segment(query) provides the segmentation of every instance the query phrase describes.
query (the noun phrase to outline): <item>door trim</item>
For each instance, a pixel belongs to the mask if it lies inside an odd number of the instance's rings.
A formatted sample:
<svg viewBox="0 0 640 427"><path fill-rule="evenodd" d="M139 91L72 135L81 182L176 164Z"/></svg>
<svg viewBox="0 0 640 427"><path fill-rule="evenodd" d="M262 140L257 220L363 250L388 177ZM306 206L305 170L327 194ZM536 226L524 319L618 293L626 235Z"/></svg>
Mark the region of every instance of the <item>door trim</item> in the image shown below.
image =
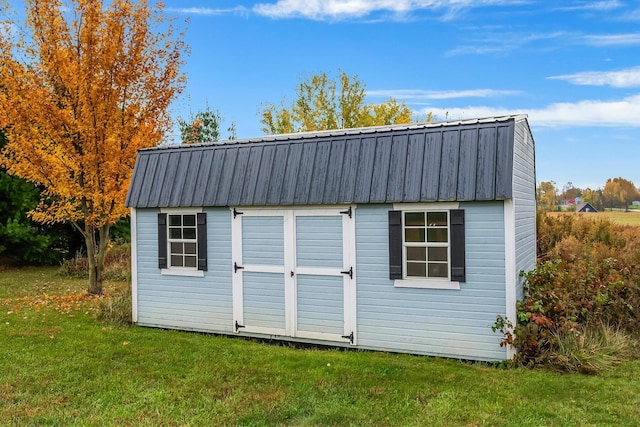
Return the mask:
<svg viewBox="0 0 640 427"><path fill-rule="evenodd" d="M334 205L318 207L236 207L236 218L231 213L232 253L232 261L244 268L232 273L233 329L235 333L244 332L305 338L336 342L350 341L352 345L357 345L356 280L355 229L355 205ZM353 341L343 338L337 339L336 335L317 332L297 331L297 290L296 279L298 274L329 276L343 276L344 337L353 334ZM343 255L343 268L296 267L296 216L337 216L342 215ZM243 272L284 273L285 315L285 330L247 325L239 331L235 327L236 322L244 327L243 292ZM284 266L245 265L242 262L242 218L246 216L282 216L284 225ZM352 277L341 272L352 268ZM351 216L342 213L351 207ZM235 207L230 207L232 213Z"/></svg>

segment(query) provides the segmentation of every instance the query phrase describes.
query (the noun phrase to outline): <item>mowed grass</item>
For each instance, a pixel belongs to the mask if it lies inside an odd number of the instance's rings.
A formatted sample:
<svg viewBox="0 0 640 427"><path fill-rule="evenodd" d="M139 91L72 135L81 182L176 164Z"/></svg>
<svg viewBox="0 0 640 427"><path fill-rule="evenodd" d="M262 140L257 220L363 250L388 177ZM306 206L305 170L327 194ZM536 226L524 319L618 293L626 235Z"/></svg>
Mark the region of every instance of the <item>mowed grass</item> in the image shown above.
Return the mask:
<svg viewBox="0 0 640 427"><path fill-rule="evenodd" d="M63 297L83 293L85 281L58 277L52 269L30 269L0 272L0 425L156 426L271 425L480 426L637 426L640 419L640 361L623 364L601 376L563 375L551 372L512 369L411 355L329 349L307 349L211 335L137 327L118 327L99 323L92 315L96 300Z"/></svg>
<svg viewBox="0 0 640 427"><path fill-rule="evenodd" d="M560 212L548 212L547 215L581 215L595 220L602 219L608 219L613 222L621 225L640 226L640 211L636 210L631 210L627 212L621 211L608 211L593 213Z"/></svg>

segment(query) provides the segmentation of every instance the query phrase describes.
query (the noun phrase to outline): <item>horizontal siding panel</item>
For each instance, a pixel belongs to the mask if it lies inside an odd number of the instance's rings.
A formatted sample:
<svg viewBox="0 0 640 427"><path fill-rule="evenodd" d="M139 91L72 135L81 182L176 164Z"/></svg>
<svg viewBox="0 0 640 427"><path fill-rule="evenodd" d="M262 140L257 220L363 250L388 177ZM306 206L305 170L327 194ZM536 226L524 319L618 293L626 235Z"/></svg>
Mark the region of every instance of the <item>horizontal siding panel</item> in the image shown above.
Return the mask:
<svg viewBox="0 0 640 427"><path fill-rule="evenodd" d="M468 359L470 354L474 354L474 359L484 361L492 361L506 359L506 351L493 342L488 343L499 350L493 351L487 351L487 343L466 342L457 342L457 346L446 340L431 340L427 342L417 341L410 342L406 341L398 341L380 340L379 345L373 346L361 344L361 348L383 351L399 352L402 351L420 354L442 357L455 357L463 359ZM370 331L364 331L364 333L370 333Z"/></svg>
<svg viewBox="0 0 640 427"><path fill-rule="evenodd" d="M463 342L477 342L477 337L482 336L490 337L494 339L494 333L487 333L487 329L491 331L487 326L491 326L495 321L495 317L484 319L486 321L468 325L459 325L448 323L436 323L435 319L429 318L429 323L417 324L409 320L387 319L383 317L371 322L369 327L376 330L389 330L397 328L402 328L408 331L421 331L428 332L428 338L424 338L429 340L438 339L446 339L447 335L452 340L460 340L455 344L459 345ZM473 336L473 341L468 337ZM388 326L393 323L393 327Z"/></svg>
<svg viewBox="0 0 640 427"><path fill-rule="evenodd" d="M513 158L513 196L515 223L515 237L516 243L515 256L516 285L516 298L520 300L524 297L523 278L519 277L519 271L529 271L535 267L536 259L536 223L535 178L534 143L527 121L522 120L515 123L515 134L513 144L514 153Z"/></svg>
<svg viewBox="0 0 640 427"><path fill-rule="evenodd" d="M431 304L411 303L407 303L405 307L406 314L402 314L409 323L418 324L431 324L431 316L440 317L447 317L452 325L457 324L458 320L466 318L472 319L476 322L484 317L491 320L492 324L495 320L495 315L504 312L504 300L493 301L493 304L487 303L483 303L482 307L478 308L480 301L476 304L468 303L469 304L441 303L434 302ZM359 302L362 313L376 314L366 324L370 324L386 318L386 312L390 312L389 308L385 304L378 301L364 299ZM451 309L456 311L460 314L453 319L451 315ZM394 323L393 325L404 330L401 326ZM420 316L424 317L422 320Z"/></svg>
<svg viewBox="0 0 640 427"><path fill-rule="evenodd" d="M505 351L499 345L500 337L490 330L497 315L505 315L504 213L502 202L470 202L460 204L460 208L465 210L465 233L466 239L467 281L460 284L460 290L447 290L408 288L396 288L388 277L388 247L387 212L393 208L389 205L369 206L359 206L356 231L357 262L358 342L360 346L375 349L396 349L427 354L492 360L505 358Z"/></svg>
<svg viewBox="0 0 640 427"><path fill-rule="evenodd" d="M482 336L475 336L475 339L469 339L469 334L459 333L450 333L446 331L437 332L433 331L428 337L420 337L417 330L409 331L415 333L412 335L408 335L402 339L392 339L393 328L387 328L379 326L373 326L369 329L365 328L360 330L360 339L362 334L373 333L379 331L385 338L380 340L380 344L384 345L386 343L391 344L397 348L412 351L412 349L417 349L428 354L434 354L456 356L461 355L451 350L459 349L467 355L475 349L491 354L500 354L504 352L500 347L499 343L501 338L498 334ZM495 352L487 351L490 347L495 348Z"/></svg>
<svg viewBox="0 0 640 427"><path fill-rule="evenodd" d="M280 266L284 265L284 220L283 216L242 216L242 264L269 265Z"/></svg>
<svg viewBox="0 0 640 427"><path fill-rule="evenodd" d="M297 300L297 328L302 331L342 334L344 330L343 277L303 275L298 275L296 280Z"/></svg>
<svg viewBox="0 0 640 427"><path fill-rule="evenodd" d="M343 251L342 216L301 216L296 218L296 260L297 266L316 267L324 267L343 268Z"/></svg>
<svg viewBox="0 0 640 427"><path fill-rule="evenodd" d="M170 319L165 320L161 317L153 317L151 318L140 318L136 325L146 327L152 327L168 329L174 329L188 331L193 331L213 333L232 333L233 331L232 325L211 327L211 323L207 322L196 322L192 320Z"/></svg>
<svg viewBox="0 0 640 427"><path fill-rule="evenodd" d="M186 302L180 305L165 303L165 304L154 302L153 306L150 306L138 313L148 317L152 315L162 318L179 318L184 317L185 321L190 318L194 321L203 321L203 319L230 319L230 312L205 310L196 305L191 305Z"/></svg>
<svg viewBox="0 0 640 427"><path fill-rule="evenodd" d="M284 284L284 275L277 273L265 273L243 272L243 305L244 321L245 325L267 327L285 329L285 307Z"/></svg>
<svg viewBox="0 0 640 427"><path fill-rule="evenodd" d="M209 268L203 277L163 276L159 270L157 260L157 209L137 209L136 240L139 251L137 260L138 280L138 324L171 328L217 332L229 331L232 320L231 263L230 211L224 208L204 209L207 214L208 230L207 234L209 259Z"/></svg>

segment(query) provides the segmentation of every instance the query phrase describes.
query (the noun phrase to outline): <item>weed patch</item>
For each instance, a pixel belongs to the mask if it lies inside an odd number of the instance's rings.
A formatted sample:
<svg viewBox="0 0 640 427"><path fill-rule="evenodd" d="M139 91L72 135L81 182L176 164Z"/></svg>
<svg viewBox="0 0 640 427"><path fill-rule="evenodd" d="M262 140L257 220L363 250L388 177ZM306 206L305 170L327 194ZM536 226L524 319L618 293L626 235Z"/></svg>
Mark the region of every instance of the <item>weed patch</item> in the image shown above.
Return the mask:
<svg viewBox="0 0 640 427"><path fill-rule="evenodd" d="M628 334L617 328L613 328L605 324L581 326L573 330L566 330L554 333L552 347L546 356L546 365L561 371L588 374L598 374L608 370L619 364L630 360L634 352L634 341Z"/></svg>
<svg viewBox="0 0 640 427"><path fill-rule="evenodd" d="M110 245L105 255L104 274L104 279L107 280L131 282L131 246L128 242L115 245ZM59 274L65 276L83 278L88 278L88 270L89 268L87 256L81 252L77 252L74 258L63 262L60 267Z"/></svg>
<svg viewBox="0 0 640 427"><path fill-rule="evenodd" d="M102 296L97 300L96 313L96 318L105 323L120 325L130 325L132 321L131 315L132 311L131 298L131 286L127 283L118 283L114 289L107 294Z"/></svg>
<svg viewBox="0 0 640 427"><path fill-rule="evenodd" d="M524 275L525 300L517 302L517 323L514 332L504 317L498 316L494 329L504 333L503 345L515 345L519 351L514 362L529 366L548 366L569 371L598 372L618 360L626 360L626 351L614 351L622 342L631 341L625 348L633 348L633 343L640 341L640 227L621 226L606 220L593 221L586 217L571 215L549 216L538 214L538 245L539 265ZM606 341L609 336L614 341Z"/></svg>

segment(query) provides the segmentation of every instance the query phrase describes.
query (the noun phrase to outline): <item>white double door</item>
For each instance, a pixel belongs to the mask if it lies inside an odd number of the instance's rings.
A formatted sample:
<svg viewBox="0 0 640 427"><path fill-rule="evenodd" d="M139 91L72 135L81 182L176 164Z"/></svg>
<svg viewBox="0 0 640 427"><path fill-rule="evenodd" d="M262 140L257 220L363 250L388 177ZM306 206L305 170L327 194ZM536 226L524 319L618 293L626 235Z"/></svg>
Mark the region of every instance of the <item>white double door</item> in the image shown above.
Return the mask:
<svg viewBox="0 0 640 427"><path fill-rule="evenodd" d="M232 221L233 263L233 312L235 332L297 337L312 339L356 343L355 209L348 207L310 209L264 209L234 208Z"/></svg>

